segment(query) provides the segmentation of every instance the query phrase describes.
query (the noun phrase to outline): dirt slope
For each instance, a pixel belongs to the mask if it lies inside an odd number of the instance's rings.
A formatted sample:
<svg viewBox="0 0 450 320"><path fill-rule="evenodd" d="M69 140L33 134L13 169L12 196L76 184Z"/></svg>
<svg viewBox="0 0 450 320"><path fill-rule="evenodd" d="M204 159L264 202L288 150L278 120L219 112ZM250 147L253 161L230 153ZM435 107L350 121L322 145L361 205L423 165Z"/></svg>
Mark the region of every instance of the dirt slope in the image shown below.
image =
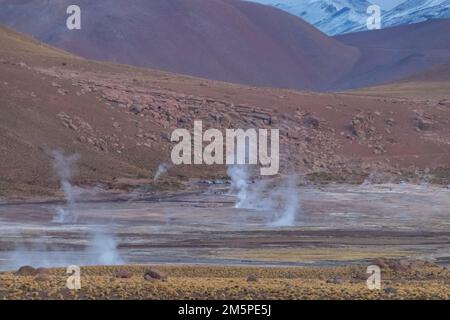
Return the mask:
<svg viewBox="0 0 450 320"><path fill-rule="evenodd" d="M450 35L447 31L450 27L450 19L443 19L439 20L431 20L426 22L372 31L353 33L335 37L338 40L345 44L359 48L361 52L361 57L346 77L338 84L337 88L344 89L364 87L388 83L426 71L437 66L450 63Z"/></svg>
<svg viewBox="0 0 450 320"><path fill-rule="evenodd" d="M113 64L85 60L46 46L8 29L0 28L0 160L0 195L46 192L59 186L48 151L60 148L68 154L78 153L80 157L75 183L117 183L121 178L133 179L152 178L159 164L170 159L171 144L168 140L173 129L182 127L192 130L193 120L204 120L206 128L279 128L281 136L281 162L284 172L296 171L326 180L360 179L374 172L388 172L396 176L421 172L433 173L435 169L449 167L449 107L431 106L414 101L377 97L364 97L345 94L325 94L250 87ZM173 167L168 174L174 179L193 177L211 177L224 176L226 167L218 167Z"/></svg>

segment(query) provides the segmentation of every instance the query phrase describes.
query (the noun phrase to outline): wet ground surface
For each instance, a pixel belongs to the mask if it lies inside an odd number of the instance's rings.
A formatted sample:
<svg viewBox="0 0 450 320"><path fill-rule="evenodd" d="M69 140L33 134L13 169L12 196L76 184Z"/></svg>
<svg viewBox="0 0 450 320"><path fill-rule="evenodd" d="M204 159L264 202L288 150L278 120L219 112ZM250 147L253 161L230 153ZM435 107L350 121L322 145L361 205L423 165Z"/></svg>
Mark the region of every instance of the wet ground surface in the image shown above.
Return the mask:
<svg viewBox="0 0 450 320"><path fill-rule="evenodd" d="M51 266L117 264L178 263L182 264L317 265L342 265L367 261L376 257L403 257L427 259L445 265L450 264L450 190L438 187L406 185L371 185L355 186L341 185L322 187L301 187L294 192L301 198L301 208L297 214L295 225L287 227L271 227L274 217L273 210L257 210L246 208L235 209L236 197L229 193L226 185L200 187L190 192L136 197L125 196L115 199L104 200L95 197L80 199L68 210L75 221L62 224L55 221L55 215L65 204L56 202L0 204L0 270L14 269L21 265Z"/></svg>

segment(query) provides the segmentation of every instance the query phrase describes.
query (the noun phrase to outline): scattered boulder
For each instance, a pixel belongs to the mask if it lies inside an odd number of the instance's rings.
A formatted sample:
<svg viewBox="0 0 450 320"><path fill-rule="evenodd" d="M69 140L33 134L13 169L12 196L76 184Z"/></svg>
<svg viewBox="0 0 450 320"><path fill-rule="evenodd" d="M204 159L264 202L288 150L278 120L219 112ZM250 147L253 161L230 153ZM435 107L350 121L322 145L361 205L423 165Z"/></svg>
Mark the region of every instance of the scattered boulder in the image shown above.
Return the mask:
<svg viewBox="0 0 450 320"><path fill-rule="evenodd" d="M390 127L393 127L394 126L396 122L395 122L394 118L390 118L386 120L386 125Z"/></svg>
<svg viewBox="0 0 450 320"><path fill-rule="evenodd" d="M130 109L130 112L133 112L135 114L139 114L143 112L144 111L144 107L140 105L132 105Z"/></svg>
<svg viewBox="0 0 450 320"><path fill-rule="evenodd" d="M395 295L397 293L397 289L396 289L392 287L388 287L383 290L386 294L391 295Z"/></svg>
<svg viewBox="0 0 450 320"><path fill-rule="evenodd" d="M295 279L296 277L294 273L290 271L287 273L287 274L286 278L289 279Z"/></svg>
<svg viewBox="0 0 450 320"><path fill-rule="evenodd" d="M377 266L382 269L388 269L389 267L388 261L386 259L382 258L377 258L372 261L372 264Z"/></svg>
<svg viewBox="0 0 450 320"><path fill-rule="evenodd" d="M318 129L320 125L320 120L313 116L309 115L304 118L303 123L306 126L313 129Z"/></svg>
<svg viewBox="0 0 450 320"><path fill-rule="evenodd" d="M407 271L411 269L411 267L408 261L406 260L393 260L389 265L390 269L391 269L396 272L402 272Z"/></svg>
<svg viewBox="0 0 450 320"><path fill-rule="evenodd" d="M36 271L38 274L47 275L49 275L49 270L45 268L37 268Z"/></svg>
<svg viewBox="0 0 450 320"><path fill-rule="evenodd" d="M424 276L418 271L417 270L414 274L414 278L417 280L423 280L424 278Z"/></svg>
<svg viewBox="0 0 450 320"><path fill-rule="evenodd" d="M15 274L15 275L20 276L34 276L38 274L38 271L34 268L31 266L23 266L18 269L18 270Z"/></svg>
<svg viewBox="0 0 450 320"><path fill-rule="evenodd" d="M46 282L51 280L51 278L49 274L45 273L40 273L35 276L34 280L40 282Z"/></svg>
<svg viewBox="0 0 450 320"><path fill-rule="evenodd" d="M57 91L58 94L63 95L67 95L68 93L68 91L64 89L59 88Z"/></svg>
<svg viewBox="0 0 450 320"><path fill-rule="evenodd" d="M415 269L422 268L430 266L434 265L433 264L423 260L414 260L409 262L409 268Z"/></svg>
<svg viewBox="0 0 450 320"><path fill-rule="evenodd" d="M359 282L367 280L367 273L365 272L366 270L358 270L353 273L352 274L352 279Z"/></svg>
<svg viewBox="0 0 450 320"><path fill-rule="evenodd" d="M433 129L434 125L434 124L431 120L423 118L418 117L417 119L416 117L416 126L419 130L424 131L428 131Z"/></svg>
<svg viewBox="0 0 450 320"><path fill-rule="evenodd" d="M352 117L350 128L354 136L355 136L362 140L371 140L375 138L376 133L376 129L374 125L373 124L373 116L369 114L359 114L357 115Z"/></svg>
<svg viewBox="0 0 450 320"><path fill-rule="evenodd" d="M257 282L258 280L257 276L253 274L250 274L247 278L247 282Z"/></svg>
<svg viewBox="0 0 450 320"><path fill-rule="evenodd" d="M167 280L167 275L163 272L159 270L155 269L149 269L144 275L144 279L148 281L152 281L159 280L163 281Z"/></svg>
<svg viewBox="0 0 450 320"><path fill-rule="evenodd" d="M188 117L182 116L178 119L178 123L181 124L186 124L190 122L188 121L190 121Z"/></svg>
<svg viewBox="0 0 450 320"><path fill-rule="evenodd" d="M327 280L326 283L331 284L342 284L344 282L341 278L335 277L332 278Z"/></svg>
<svg viewBox="0 0 450 320"><path fill-rule="evenodd" d="M132 273L128 271L124 270L120 270L118 271L113 275L117 278L124 279L128 279L132 277Z"/></svg>

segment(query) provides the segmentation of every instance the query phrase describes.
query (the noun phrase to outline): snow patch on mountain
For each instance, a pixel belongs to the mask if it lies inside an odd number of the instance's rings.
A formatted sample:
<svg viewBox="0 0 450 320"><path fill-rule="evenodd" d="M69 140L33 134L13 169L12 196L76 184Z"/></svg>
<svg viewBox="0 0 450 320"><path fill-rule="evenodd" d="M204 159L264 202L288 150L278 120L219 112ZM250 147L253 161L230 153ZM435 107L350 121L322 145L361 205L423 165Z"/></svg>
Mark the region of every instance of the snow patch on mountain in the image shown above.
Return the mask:
<svg viewBox="0 0 450 320"><path fill-rule="evenodd" d="M378 1L374 0L369 1L365 0L249 0L251 1L276 7L292 14L300 17L309 23L315 26L328 35L334 35L367 30L368 7ZM391 9L382 11L382 27L390 27L405 24L417 23L432 19L445 18L450 18L450 0L406 0Z"/></svg>
<svg viewBox="0 0 450 320"><path fill-rule="evenodd" d="M326 34L333 35L350 32L362 26L366 26L367 16L367 8L372 4L365 0L252 0L255 2L276 7L283 10L300 17L309 23L315 26Z"/></svg>
<svg viewBox="0 0 450 320"><path fill-rule="evenodd" d="M408 0L390 11L383 17L383 24L385 27L422 22L432 19L443 18L450 18L450 0Z"/></svg>

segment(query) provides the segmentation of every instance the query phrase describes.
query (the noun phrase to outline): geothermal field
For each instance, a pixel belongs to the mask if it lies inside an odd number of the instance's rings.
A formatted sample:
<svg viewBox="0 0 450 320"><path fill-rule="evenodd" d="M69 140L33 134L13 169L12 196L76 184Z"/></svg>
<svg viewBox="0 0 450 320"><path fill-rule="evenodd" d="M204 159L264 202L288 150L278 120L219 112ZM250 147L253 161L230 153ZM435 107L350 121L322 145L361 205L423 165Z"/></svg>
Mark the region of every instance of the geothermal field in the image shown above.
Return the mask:
<svg viewBox="0 0 450 320"><path fill-rule="evenodd" d="M378 1L283 1L304 4L304 17L285 12L282 0L273 2L274 7L241 0L135 1L125 8L122 1L22 1L0 0L0 299L14 299L450 299L450 37L449 1L406 1L391 10L375 10L381 18L391 22L391 28L367 28L367 9ZM334 34L324 34L323 21L328 21ZM397 16L405 21L392 24Z"/></svg>
<svg viewBox="0 0 450 320"><path fill-rule="evenodd" d="M254 181L244 167L232 167L228 169L229 179L207 180L191 180L182 191L133 192L129 193L108 191L99 188L79 188L70 183L70 167L76 159L55 153L55 167L60 175L65 198L7 202L0 204L0 271L0 293L0 297L8 299L293 299L358 299L449 298L450 230L450 189L424 184L393 183L352 185L348 184L313 185L302 183L300 177L292 176L275 179ZM374 264L382 269L383 290L369 290L366 283L368 276L366 268ZM82 266L81 290L68 290L66 268L73 265ZM153 272L159 276L149 282L148 273ZM166 169L158 171L155 180L166 173Z"/></svg>
<svg viewBox="0 0 450 320"><path fill-rule="evenodd" d="M60 174L65 200L14 201L0 204L0 270L14 270L24 265L40 267L65 267L71 265L172 264L243 265L268 266L335 266L370 262L373 258L381 257L428 260L444 266L450 264L450 189L423 184L394 183L353 185L333 184L320 186L302 183L301 178L293 176L264 180L252 180L246 168L237 166L228 169L229 179L207 180L194 180L187 183L183 191L131 192L107 192L99 187L84 189L73 186L70 182L70 171L75 158L55 153L55 168Z"/></svg>

